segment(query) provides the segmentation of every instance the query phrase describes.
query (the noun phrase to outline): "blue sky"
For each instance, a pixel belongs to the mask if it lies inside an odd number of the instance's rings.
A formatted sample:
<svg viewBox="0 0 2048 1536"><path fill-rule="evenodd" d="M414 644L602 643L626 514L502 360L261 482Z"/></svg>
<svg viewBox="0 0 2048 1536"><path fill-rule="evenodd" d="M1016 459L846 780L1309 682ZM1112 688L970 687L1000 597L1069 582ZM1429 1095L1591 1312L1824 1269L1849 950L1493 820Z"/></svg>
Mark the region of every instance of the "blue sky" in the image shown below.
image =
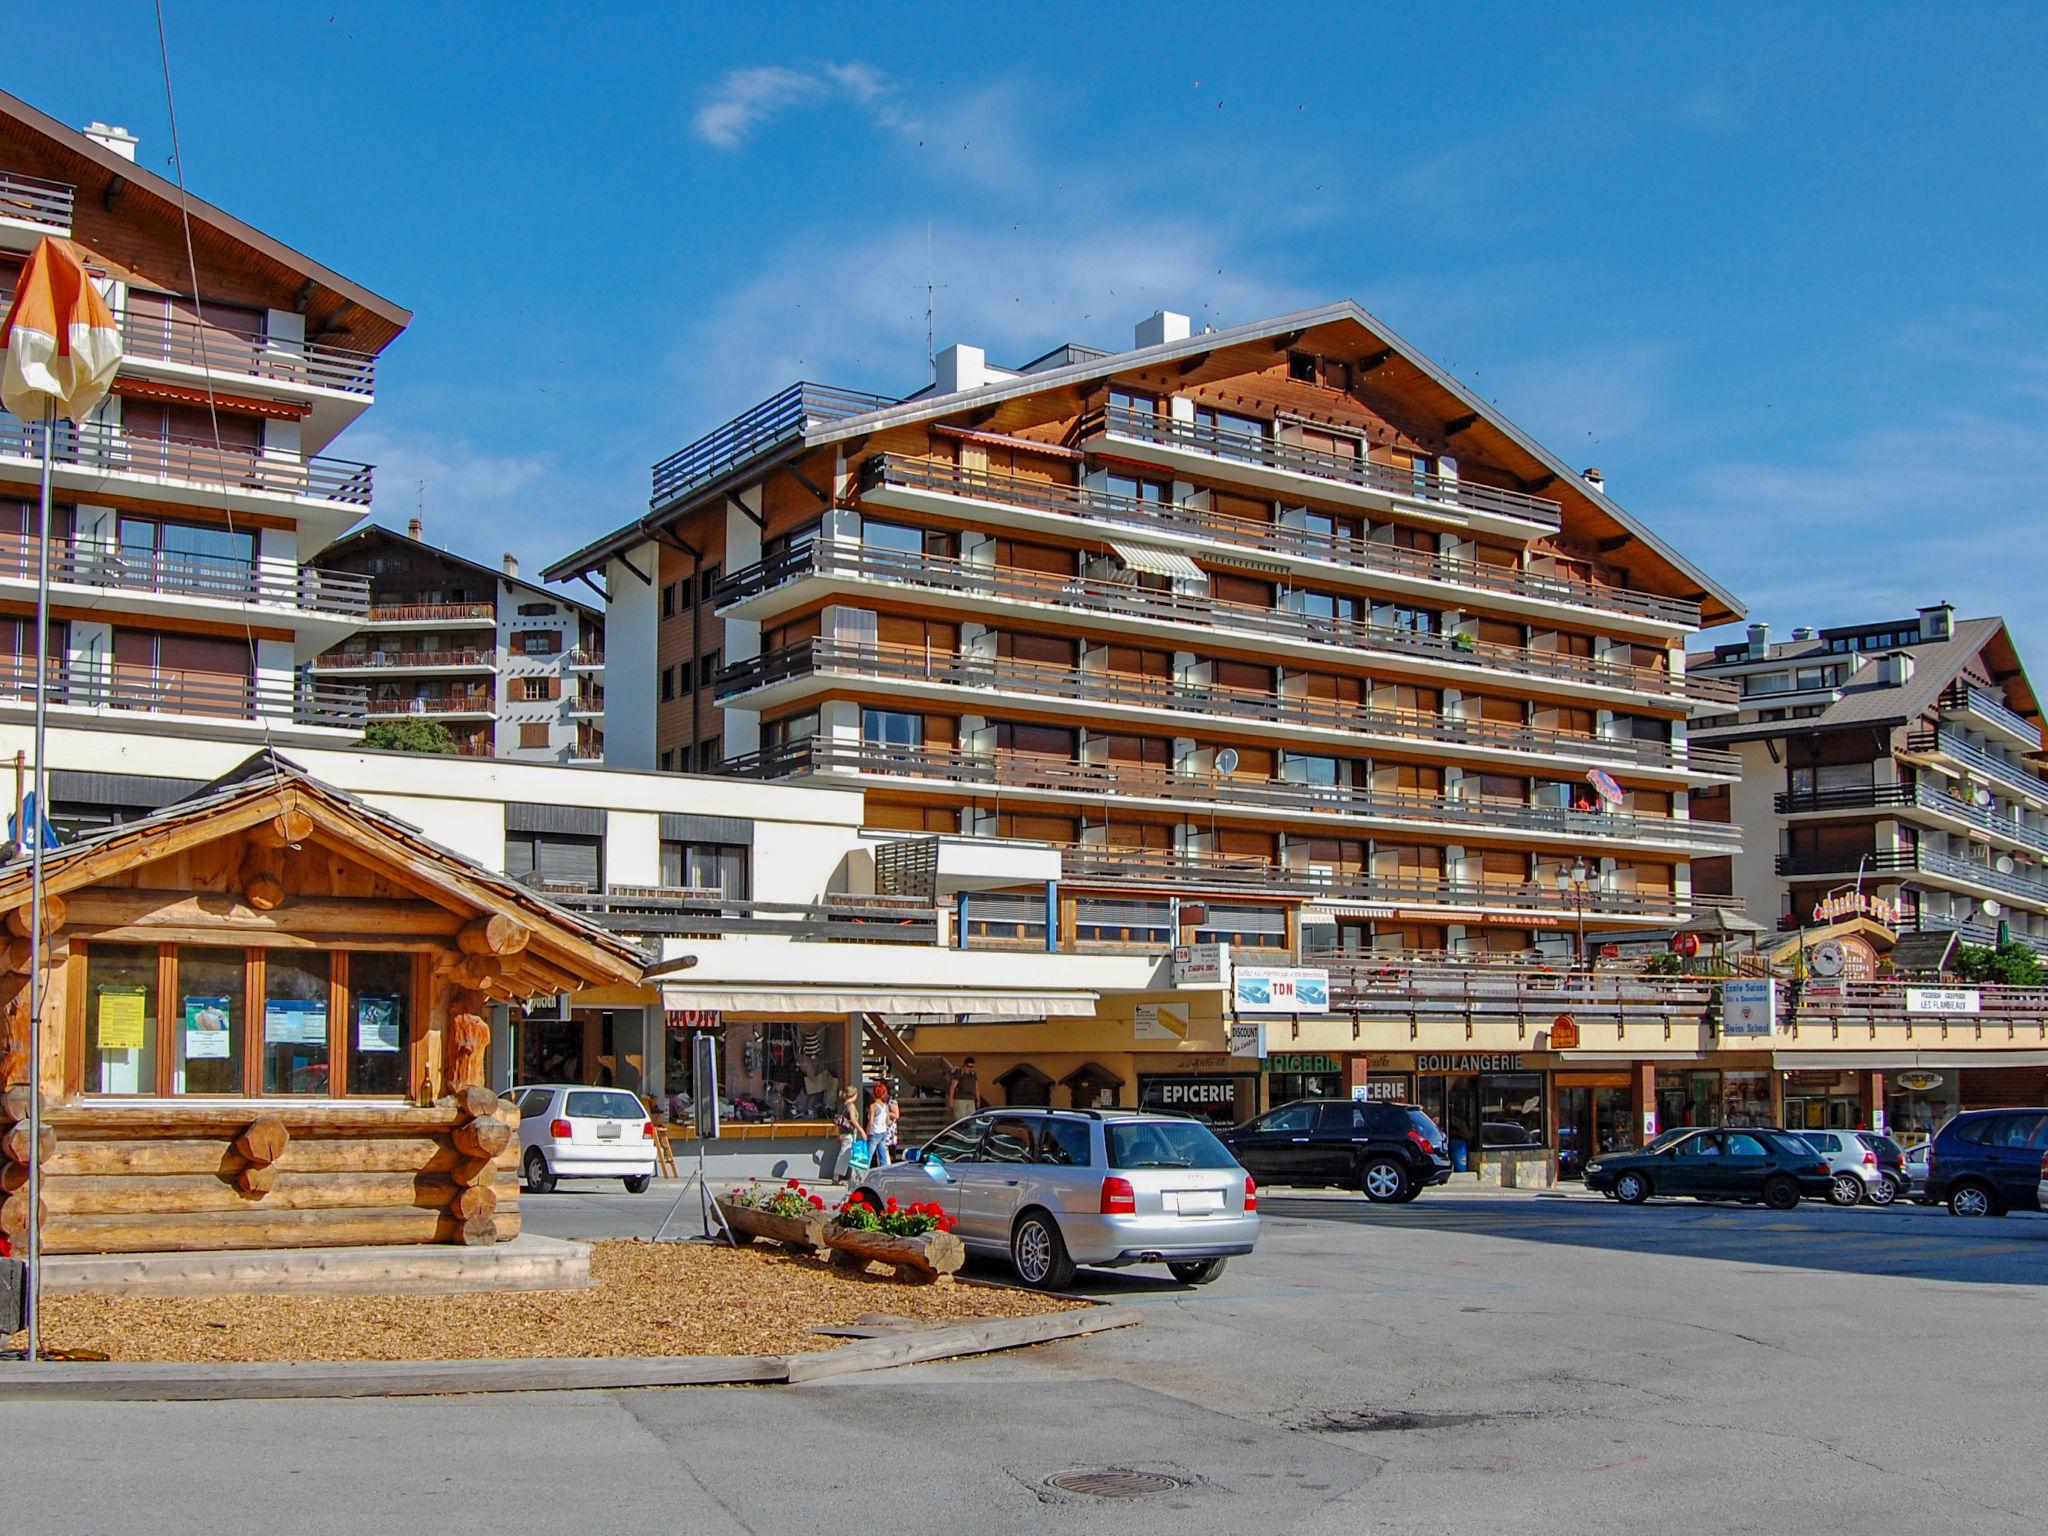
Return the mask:
<svg viewBox="0 0 2048 1536"><path fill-rule="evenodd" d="M650 462L797 376L900 394L922 384L928 226L939 334L1015 362L1068 339L1123 346L1137 317L1164 306L1222 325L1340 296L1357 298L1573 462L1602 466L1612 493L1779 627L1903 614L1934 599L2009 616L2037 659L2048 645L2038 536L2048 480L2048 92L2048 7L1123 6L1053 8L359 3L246 5L166 0L188 177L195 190L418 312L385 361L376 411L333 450L380 465L380 519L402 525L423 479L430 537L488 560L507 547L535 566L642 511ZM151 9L110 0L91 15L104 73L46 79L8 54L0 83L64 120L125 122L159 170L169 148Z"/></svg>

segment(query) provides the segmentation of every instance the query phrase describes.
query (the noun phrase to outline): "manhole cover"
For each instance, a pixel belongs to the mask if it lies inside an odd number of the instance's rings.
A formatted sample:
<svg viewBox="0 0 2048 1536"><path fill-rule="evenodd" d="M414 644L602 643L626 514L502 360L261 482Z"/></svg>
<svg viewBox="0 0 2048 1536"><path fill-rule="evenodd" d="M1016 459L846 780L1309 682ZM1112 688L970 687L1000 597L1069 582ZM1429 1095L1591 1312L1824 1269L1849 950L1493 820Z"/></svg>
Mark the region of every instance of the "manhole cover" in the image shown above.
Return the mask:
<svg viewBox="0 0 2048 1536"><path fill-rule="evenodd" d="M1130 1498L1176 1491L1185 1486L1181 1479L1163 1474L1113 1469L1054 1475L1046 1480L1047 1486L1066 1492L1102 1498Z"/></svg>

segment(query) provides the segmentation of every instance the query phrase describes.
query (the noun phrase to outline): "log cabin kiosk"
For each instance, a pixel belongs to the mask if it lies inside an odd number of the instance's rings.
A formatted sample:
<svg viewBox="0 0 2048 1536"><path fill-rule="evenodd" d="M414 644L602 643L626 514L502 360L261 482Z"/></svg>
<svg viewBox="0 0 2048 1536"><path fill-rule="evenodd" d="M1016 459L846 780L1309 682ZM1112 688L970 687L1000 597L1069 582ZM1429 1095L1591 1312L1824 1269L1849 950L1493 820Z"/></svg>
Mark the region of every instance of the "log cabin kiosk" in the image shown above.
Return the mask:
<svg viewBox="0 0 2048 1536"><path fill-rule="evenodd" d="M503 1241L518 1233L516 1121L483 1082L491 1005L640 981L645 960L634 946L266 752L184 801L48 853L40 1148L29 1137L29 872L25 857L0 868L0 1231L18 1243L27 1225L28 1158L42 1156L43 1252L70 1254Z"/></svg>

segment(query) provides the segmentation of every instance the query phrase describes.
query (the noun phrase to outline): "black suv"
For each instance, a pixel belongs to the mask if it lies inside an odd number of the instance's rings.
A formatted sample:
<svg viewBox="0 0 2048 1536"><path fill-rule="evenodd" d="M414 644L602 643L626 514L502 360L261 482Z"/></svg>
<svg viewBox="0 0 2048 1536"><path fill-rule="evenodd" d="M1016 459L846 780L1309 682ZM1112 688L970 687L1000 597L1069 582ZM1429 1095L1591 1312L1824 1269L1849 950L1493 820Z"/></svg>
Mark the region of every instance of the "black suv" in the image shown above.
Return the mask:
<svg viewBox="0 0 2048 1536"><path fill-rule="evenodd" d="M1360 1188L1373 1202L1407 1202L1424 1188L1447 1181L1452 1170L1446 1136L1420 1108L1410 1105L1298 1099L1220 1135L1241 1165L1263 1181L1296 1185L1339 1184Z"/></svg>
<svg viewBox="0 0 2048 1536"><path fill-rule="evenodd" d="M1926 1200L1945 1205L1957 1216L2001 1216L2014 1209L2040 1209L2038 1193L2043 1170L2048 1168L2048 1108L2018 1108L1958 1113L1940 1128L1933 1140L1927 1162Z"/></svg>

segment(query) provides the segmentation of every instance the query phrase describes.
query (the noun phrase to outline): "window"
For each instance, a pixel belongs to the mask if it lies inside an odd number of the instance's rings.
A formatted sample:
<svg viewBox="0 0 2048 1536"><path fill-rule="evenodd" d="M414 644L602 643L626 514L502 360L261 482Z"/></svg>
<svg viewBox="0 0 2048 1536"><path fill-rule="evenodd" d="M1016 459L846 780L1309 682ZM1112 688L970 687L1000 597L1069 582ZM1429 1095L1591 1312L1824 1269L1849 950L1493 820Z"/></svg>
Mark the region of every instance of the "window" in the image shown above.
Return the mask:
<svg viewBox="0 0 2048 1536"><path fill-rule="evenodd" d="M1418 634L1435 634L1441 629L1441 612L1419 609L1401 605L1386 605L1374 611L1374 621L1401 631Z"/></svg>
<svg viewBox="0 0 2048 1536"><path fill-rule="evenodd" d="M158 951L151 945L93 945L88 953L85 1018L85 1091L100 1094L153 1094L156 1090L156 1059L158 1031Z"/></svg>
<svg viewBox="0 0 2048 1536"><path fill-rule="evenodd" d="M520 617L551 617L557 615L559 610L556 604L545 602L531 602L518 605L516 612Z"/></svg>
<svg viewBox="0 0 2048 1536"><path fill-rule="evenodd" d="M984 1114L972 1117L945 1130L927 1144L924 1150L927 1158L947 1162L973 1161L983 1134L994 1120L995 1116Z"/></svg>
<svg viewBox="0 0 2048 1536"><path fill-rule="evenodd" d="M1033 1120L1021 1117L1000 1116L993 1119L982 1142L980 1162L1010 1164L1032 1162L1036 1139Z"/></svg>
<svg viewBox="0 0 2048 1536"><path fill-rule="evenodd" d="M696 686L694 661L685 660L675 664L675 687L678 695L688 695ZM707 677L704 680L707 686L711 678Z"/></svg>
<svg viewBox="0 0 2048 1536"><path fill-rule="evenodd" d="M1334 788L1339 782L1339 767L1337 758L1283 753L1280 766L1281 781Z"/></svg>
<svg viewBox="0 0 2048 1536"><path fill-rule="evenodd" d="M1109 1166L1120 1169L1235 1169L1235 1160L1207 1127L1193 1122L1139 1122L1115 1122L1105 1126Z"/></svg>
<svg viewBox="0 0 2048 1536"><path fill-rule="evenodd" d="M1276 1134L1308 1133L1313 1130L1317 1106L1304 1104L1291 1106L1272 1112L1260 1118L1256 1125L1260 1133Z"/></svg>
<svg viewBox="0 0 2048 1536"><path fill-rule="evenodd" d="M1150 417L1158 414L1159 400L1152 395L1116 388L1112 388L1109 394L1109 406L1112 413Z"/></svg>
<svg viewBox="0 0 2048 1536"><path fill-rule="evenodd" d="M539 629L530 631L515 632L510 639L510 649L513 654L536 656L554 655L560 651L560 633L554 630Z"/></svg>
<svg viewBox="0 0 2048 1536"><path fill-rule="evenodd" d="M1347 623L1356 623L1361 617L1360 600L1353 596L1303 589L1286 589L1281 593L1278 605L1281 609L1317 618L1338 620Z"/></svg>
<svg viewBox="0 0 2048 1536"><path fill-rule="evenodd" d="M402 952L351 952L346 958L349 1010L346 1034L347 1061L345 1083L349 1095L403 1095L407 1090L405 1060L411 1041L411 1007L414 955Z"/></svg>
<svg viewBox="0 0 2048 1536"><path fill-rule="evenodd" d="M1481 1145L1487 1147L1539 1146L1544 1144L1544 1086L1541 1074L1495 1074L1482 1076L1479 1081L1480 1101Z"/></svg>
<svg viewBox="0 0 2048 1536"><path fill-rule="evenodd" d="M1107 494L1159 505L1169 504L1172 500L1171 482L1125 474L1111 473L1106 476L1104 484Z"/></svg>
<svg viewBox="0 0 2048 1536"><path fill-rule="evenodd" d="M1088 1123L1078 1120L1051 1117L1040 1122L1039 1163L1085 1167L1092 1163L1091 1139Z"/></svg>
<svg viewBox="0 0 2048 1536"><path fill-rule="evenodd" d="M262 1029L263 1093L314 1097L331 1092L329 1019L331 980L329 954L281 951L266 958Z"/></svg>
<svg viewBox="0 0 2048 1536"><path fill-rule="evenodd" d="M676 695L676 669L672 666L662 668L660 695L663 702L673 701Z"/></svg>
<svg viewBox="0 0 2048 1536"><path fill-rule="evenodd" d="M868 708L862 711L862 737L864 745L903 749L916 749L923 745L923 717L917 714Z"/></svg>
<svg viewBox="0 0 2048 1536"><path fill-rule="evenodd" d="M1288 353L1288 373L1291 381L1312 384L1318 382L1317 358L1312 354L1296 351Z"/></svg>
<svg viewBox="0 0 2048 1536"><path fill-rule="evenodd" d="M519 1100L519 1112L522 1120L537 1118L548 1113L553 1105L554 1091L546 1088L529 1089Z"/></svg>
<svg viewBox="0 0 2048 1536"><path fill-rule="evenodd" d="M668 888L715 891L728 900L742 901L748 899L748 872L749 850L745 845L707 844L665 840L661 844L661 883Z"/></svg>
<svg viewBox="0 0 2048 1536"><path fill-rule="evenodd" d="M1267 433L1267 422L1257 419L1203 407L1196 410L1195 423L1202 434L1209 438L1211 450L1225 457L1256 458Z"/></svg>
<svg viewBox="0 0 2048 1536"><path fill-rule="evenodd" d="M721 566L717 563L713 563L703 568L699 576L699 602L711 601L721 577Z"/></svg>
<svg viewBox="0 0 2048 1536"><path fill-rule="evenodd" d="M697 767L699 772L712 773L720 771L723 766L722 735L707 738L697 746Z"/></svg>
<svg viewBox="0 0 2048 1536"><path fill-rule="evenodd" d="M722 667L722 649L715 649L704 654L698 661L698 677L702 686L711 686Z"/></svg>
<svg viewBox="0 0 2048 1536"><path fill-rule="evenodd" d="M522 749L546 749L550 744L550 726L545 722L526 722L519 725L518 745Z"/></svg>
<svg viewBox="0 0 2048 1536"><path fill-rule="evenodd" d="M550 676L515 678L516 697L524 702L547 701L556 697L557 680Z"/></svg>
<svg viewBox="0 0 2048 1536"><path fill-rule="evenodd" d="M677 616L678 608L678 583L672 582L664 585L661 591L660 613L663 619L671 619Z"/></svg>
<svg viewBox="0 0 2048 1536"><path fill-rule="evenodd" d="M244 1088L243 1045L246 1024L247 958L243 950L185 947L177 951L176 1066L175 1091L187 1094L241 1094Z"/></svg>
<svg viewBox="0 0 2048 1536"><path fill-rule="evenodd" d="M674 771L675 749L664 749L660 754L659 763L661 771Z"/></svg>
<svg viewBox="0 0 2048 1536"><path fill-rule="evenodd" d="M815 710L766 722L767 745L771 747L786 747L808 740L817 734L819 727L819 714Z"/></svg>
<svg viewBox="0 0 2048 1536"><path fill-rule="evenodd" d="M597 835L553 832L506 832L506 873L512 878L530 883L541 882L585 891L602 889L602 837Z"/></svg>
<svg viewBox="0 0 2048 1536"><path fill-rule="evenodd" d="M2029 1149L2041 1146L2044 1117L2037 1114L2014 1114L1997 1117L1985 1142L1988 1146L2011 1149Z"/></svg>

